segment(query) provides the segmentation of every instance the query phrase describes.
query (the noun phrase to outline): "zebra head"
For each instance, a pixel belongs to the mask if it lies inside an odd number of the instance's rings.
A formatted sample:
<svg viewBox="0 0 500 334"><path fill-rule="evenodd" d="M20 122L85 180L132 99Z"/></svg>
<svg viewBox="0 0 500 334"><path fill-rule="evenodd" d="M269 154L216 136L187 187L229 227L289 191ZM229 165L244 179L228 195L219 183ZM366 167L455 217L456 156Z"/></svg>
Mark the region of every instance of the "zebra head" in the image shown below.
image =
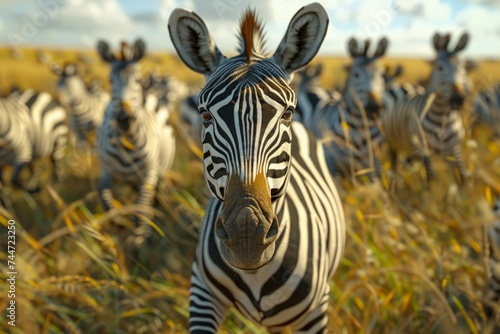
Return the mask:
<svg viewBox="0 0 500 334"><path fill-rule="evenodd" d="M434 92L439 96L445 98L453 108L460 108L463 104L466 96L470 93L471 85L467 75L467 63L463 60L458 58L458 54L466 47L470 36L466 33L462 34L457 44L453 50L448 47L451 38L450 34L442 35L436 33L433 38L433 45L437 53L436 59L434 60L432 70L427 89L430 92Z"/></svg>
<svg viewBox="0 0 500 334"><path fill-rule="evenodd" d="M51 71L60 77L57 83L57 89L58 97L61 103L67 106L73 103L77 103L81 101L85 95L86 91L86 87L81 77L78 73L78 65L75 63L69 63L65 64L62 68L57 64L53 63L50 67Z"/></svg>
<svg viewBox="0 0 500 334"><path fill-rule="evenodd" d="M382 38L378 43L376 50L371 57L367 53L370 46L370 40L366 40L362 49L355 38L351 38L348 43L348 49L353 61L348 73L345 92L345 100L348 107L354 110L359 110L360 104L370 115L372 112L377 113L384 107L384 92L385 88L383 68L379 64L378 59L382 57L386 52L388 45L388 39Z"/></svg>
<svg viewBox="0 0 500 334"><path fill-rule="evenodd" d="M180 57L188 67L204 75L207 83L198 96L198 109L203 122L202 137L204 158L205 178L211 194L223 202L221 211L215 223L216 243L225 261L234 267L245 270L257 269L270 261L274 254L277 237L283 229L284 221L279 222L272 204L283 195L288 183L291 165L291 119L296 103L296 97L290 85L293 73L310 62L317 52L327 31L328 17L324 8L318 2L301 8L291 20L287 31L277 50L272 57L265 56L263 49L263 28L253 12L249 10L245 13L240 25L238 56L227 58L219 51L201 18L194 13L178 8L171 14L168 26L172 41Z"/></svg>
<svg viewBox="0 0 500 334"><path fill-rule="evenodd" d="M140 71L138 62L145 56L145 43L139 38L132 46L124 42L121 43L121 47L119 55L114 55L110 50L109 44L105 41L99 41L97 46L99 54L104 61L110 64L111 68L109 77L111 84L112 97L121 101L125 101L135 108L142 105L143 99L143 89L140 82Z"/></svg>

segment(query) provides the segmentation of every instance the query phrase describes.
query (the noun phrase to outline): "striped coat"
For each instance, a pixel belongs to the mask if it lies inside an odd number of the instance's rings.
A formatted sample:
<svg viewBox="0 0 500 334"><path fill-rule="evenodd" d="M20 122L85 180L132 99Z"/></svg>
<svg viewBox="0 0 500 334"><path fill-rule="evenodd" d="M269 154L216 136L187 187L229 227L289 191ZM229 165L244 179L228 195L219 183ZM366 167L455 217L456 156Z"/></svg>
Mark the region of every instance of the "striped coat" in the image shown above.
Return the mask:
<svg viewBox="0 0 500 334"><path fill-rule="evenodd" d="M25 166L29 166L34 159L43 158L49 158L52 164L54 174L57 179L62 178L64 169L62 160L65 156L68 130L65 110L56 102L50 94L43 92L39 93L29 90L1 100L0 113L0 142L0 168L7 164L14 165L14 171L12 183L17 186L21 186L19 178L20 173ZM38 191L39 187L28 190Z"/></svg>
<svg viewBox="0 0 500 334"><path fill-rule="evenodd" d="M138 40L132 48L126 44L122 44L121 56L117 57L110 53L108 44L102 41L98 44L98 49L103 59L111 64L110 78L112 83L113 99L107 107L103 123L98 131L98 143L99 155L103 169L100 182L99 191L100 197L107 210L116 206L111 189L112 177L137 185L139 189L137 203L149 207L153 201L156 187L172 164L175 151L175 143L172 129L169 123L169 110L159 99L155 94L144 95L144 87L140 84L139 68L137 62L144 56L145 46L142 40ZM144 214L149 214L149 210L145 208Z"/></svg>
<svg viewBox="0 0 500 334"><path fill-rule="evenodd" d="M479 124L485 124L491 128L492 128L494 136L500 136L500 82L490 87L481 91L476 95L474 96L473 103L473 126L477 126Z"/></svg>
<svg viewBox="0 0 500 334"><path fill-rule="evenodd" d="M283 40L273 57L266 56L262 48L263 34L261 25L252 11L246 11L240 27L240 44L237 57L227 58L220 53L201 18L194 13L179 9L174 10L169 19L169 30L172 41L181 59L192 69L206 76L206 83L198 98L198 109L203 123L202 134L205 179L211 194L204 218L191 279L189 324L191 333L215 333L222 323L227 309L232 306L250 319L265 326L272 332L279 332L289 325L297 333L322 332L326 330L331 278L342 258L345 242L345 228L342 206L332 178L328 171L321 144L299 123L291 120L297 101L290 83L292 73L304 66L314 57L322 42L328 26L328 17L324 8L316 3L304 7L293 17Z"/></svg>
<svg viewBox="0 0 500 334"><path fill-rule="evenodd" d="M448 44L450 40L450 35L442 36L437 33L434 37L434 46L437 52L437 56L425 95L419 96L402 102L395 106L394 110L384 117L383 124L386 136L391 149L391 157L393 168L396 169L397 152L406 151L410 153L412 158L416 158L423 161L426 169L428 182L435 176L430 160L430 154L435 153L444 157L453 157L449 162L452 166L457 168L459 173L459 182L463 182L467 175L462 156L461 145L465 132L460 112L466 96L470 90L470 85L466 75L465 64L457 57L457 53L464 49L468 40L468 34L463 34L454 50L448 50Z"/></svg>
<svg viewBox="0 0 500 334"><path fill-rule="evenodd" d="M101 126L104 116L104 111L110 100L109 94L103 90L93 86L92 91L87 87L78 72L77 64L70 63L65 65L62 69L56 64L52 64L51 69L55 74L59 76L59 80L57 84L57 88L60 102L70 114L71 123L73 130L77 135L78 145L82 145L90 140L89 135Z"/></svg>
<svg viewBox="0 0 500 334"><path fill-rule="evenodd" d="M380 127L379 117L393 103L390 95L385 92L383 70L378 63L378 59L384 55L387 49L388 42L385 38L380 40L375 51L371 56L367 55L370 44L370 40L366 40L363 49L354 38L349 40L348 47L350 54L353 59L353 64L349 69L345 92L342 101L332 100L325 104L319 111L315 111L311 121L308 127L314 134L323 139L327 161L332 175L355 176L366 175L370 179L380 174L380 165L377 155L381 144L384 140Z"/></svg>

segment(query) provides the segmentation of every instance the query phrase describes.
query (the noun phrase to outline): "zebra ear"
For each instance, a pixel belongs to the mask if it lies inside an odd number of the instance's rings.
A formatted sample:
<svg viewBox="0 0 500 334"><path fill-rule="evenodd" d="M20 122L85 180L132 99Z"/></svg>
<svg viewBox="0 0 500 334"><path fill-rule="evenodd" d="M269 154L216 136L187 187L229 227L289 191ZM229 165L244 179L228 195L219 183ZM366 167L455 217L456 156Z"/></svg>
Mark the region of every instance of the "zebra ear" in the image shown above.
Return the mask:
<svg viewBox="0 0 500 334"><path fill-rule="evenodd" d="M379 42L377 46L377 48L373 56L373 58L379 58L383 56L386 53L388 45L388 41L387 38L383 37Z"/></svg>
<svg viewBox="0 0 500 334"><path fill-rule="evenodd" d="M219 50L211 37L205 24L201 18L196 14L192 12L178 8L173 11L169 18L168 27L171 40L179 56L188 67L197 72L207 76L215 69L224 57Z"/></svg>
<svg viewBox="0 0 500 334"><path fill-rule="evenodd" d="M441 37L439 33L437 32L436 32L433 37L433 45L436 51L440 51L442 47L441 44Z"/></svg>
<svg viewBox="0 0 500 334"><path fill-rule="evenodd" d="M461 51L467 46L469 39L469 34L467 33L463 33L458 42L453 52L453 53L457 53Z"/></svg>
<svg viewBox="0 0 500 334"><path fill-rule="evenodd" d="M465 65L466 72L468 73L474 70L479 66L477 62L472 60L466 60Z"/></svg>
<svg viewBox="0 0 500 334"><path fill-rule="evenodd" d="M358 46L358 42L355 38L351 37L348 42L348 49L351 56L353 58L357 57L360 53Z"/></svg>
<svg viewBox="0 0 500 334"><path fill-rule="evenodd" d="M277 51L274 53L273 58L282 68L290 74L308 64L317 53L323 41L327 31L329 19L326 11L322 5L318 3L313 3L303 7L294 15L290 22L284 37L278 47Z"/></svg>
<svg viewBox="0 0 500 334"><path fill-rule="evenodd" d="M134 54L132 60L136 62L143 58L145 54L146 50L146 46L144 41L141 39L137 39L134 44Z"/></svg>
<svg viewBox="0 0 500 334"><path fill-rule="evenodd" d="M397 65L397 67L396 67L394 75L393 75L395 78L401 76L403 73L403 69L401 65Z"/></svg>
<svg viewBox="0 0 500 334"><path fill-rule="evenodd" d="M367 53L369 49L371 42L368 38L366 41L365 39L363 54L364 57L368 56L367 55Z"/></svg>
<svg viewBox="0 0 500 334"><path fill-rule="evenodd" d="M50 65L50 69L53 73L57 75L61 75L62 73L61 67L57 64L55 63L51 63Z"/></svg>
<svg viewBox="0 0 500 334"><path fill-rule="evenodd" d="M98 43L97 48L100 55L102 59L103 60L107 62L111 62L116 60L115 56L111 53L109 45L106 41L100 40Z"/></svg>

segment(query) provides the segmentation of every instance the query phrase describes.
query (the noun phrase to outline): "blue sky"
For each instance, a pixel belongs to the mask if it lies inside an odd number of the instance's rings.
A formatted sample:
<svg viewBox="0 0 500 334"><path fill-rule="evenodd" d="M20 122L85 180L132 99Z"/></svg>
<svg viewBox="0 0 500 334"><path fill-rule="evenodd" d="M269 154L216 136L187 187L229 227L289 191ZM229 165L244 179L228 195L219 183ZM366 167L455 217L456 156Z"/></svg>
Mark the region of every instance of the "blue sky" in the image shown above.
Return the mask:
<svg viewBox="0 0 500 334"><path fill-rule="evenodd" d="M230 53L235 50L237 23L241 12L250 5L256 8L266 23L268 48L271 52L277 47L293 14L307 2L298 0L101 0L0 0L0 43L6 45L48 46L78 48L94 48L98 38L106 39L116 43L120 40L132 40L138 37L144 38L151 50L174 51L168 35L167 22L171 11L177 7L192 9L204 19L216 43L223 52ZM386 35L390 42L388 55L432 58L431 38L435 31L452 33L453 45L463 31L468 31L472 37L464 55L473 58L500 58L500 0L325 0L320 2L326 7L330 17L329 31L320 52L324 54L344 55L346 51L346 42L349 37L378 39Z"/></svg>

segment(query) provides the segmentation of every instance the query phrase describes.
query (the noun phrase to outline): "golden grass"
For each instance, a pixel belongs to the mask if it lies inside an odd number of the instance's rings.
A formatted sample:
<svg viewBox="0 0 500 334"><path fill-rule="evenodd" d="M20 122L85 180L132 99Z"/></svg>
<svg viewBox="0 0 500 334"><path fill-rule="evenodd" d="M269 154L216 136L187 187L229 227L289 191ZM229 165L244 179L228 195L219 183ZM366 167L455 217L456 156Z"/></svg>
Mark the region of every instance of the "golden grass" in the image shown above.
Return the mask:
<svg viewBox="0 0 500 334"><path fill-rule="evenodd" d="M16 284L17 320L15 328L10 327L4 317L0 317L0 331L8 333L187 333L189 275L204 205L208 198L199 161L189 150L183 138L179 138L175 164L158 196L154 221L159 229L150 244L140 249L137 262L133 261L128 243L135 206L125 206L104 214L95 192L99 170L96 157L71 150L68 160L68 175L61 185L47 184L41 194L33 195L7 187L3 190L8 197L7 210L0 209L0 223L6 227L7 219L16 218L17 237L16 252L17 279ZM467 140L463 149L472 180L465 186L458 189L445 163L439 158L433 159L438 174L434 183L427 189L420 165L399 166L399 176L394 176L385 162L382 182L370 185L344 180L339 186L347 221L348 240L344 259L332 282L330 314L331 333L482 333L485 328L485 317L481 302L486 280L482 242L482 230L492 219L489 208L500 188L500 143L489 141L488 128L478 128ZM34 50L27 50L23 59L12 60L5 49L0 49L0 80L2 90L16 83L23 88L33 87L54 92L55 79L46 66L36 63ZM202 78L190 73L179 61L168 55L154 55L147 62L194 84ZM320 59L325 65L322 83L327 88L344 81L343 59ZM258 333L264 331L236 313L231 313L220 333ZM390 64L402 63L406 71L403 79L417 82L429 69L423 60L385 60ZM483 62L474 77L477 86L500 79L500 70L497 62ZM2 231L0 242L0 279L5 282L7 269L6 234ZM115 189L121 201L133 202L135 191L126 185L117 185ZM58 62L76 60L76 51L58 52L52 50L48 53ZM96 59L86 76L107 77L107 68ZM8 302L6 285L0 283L0 310L5 310ZM117 217L122 217L121 227L112 222Z"/></svg>

